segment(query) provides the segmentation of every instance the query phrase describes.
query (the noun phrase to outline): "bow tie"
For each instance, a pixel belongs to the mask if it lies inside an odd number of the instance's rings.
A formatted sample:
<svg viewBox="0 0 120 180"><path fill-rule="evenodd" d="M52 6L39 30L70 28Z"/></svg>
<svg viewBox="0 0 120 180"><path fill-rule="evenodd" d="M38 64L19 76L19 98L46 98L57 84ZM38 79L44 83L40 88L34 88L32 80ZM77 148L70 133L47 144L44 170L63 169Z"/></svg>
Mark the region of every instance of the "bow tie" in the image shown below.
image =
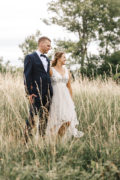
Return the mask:
<svg viewBox="0 0 120 180"><path fill-rule="evenodd" d="M42 54L41 53L40 57L44 57L47 61L48 63L48 59L46 55Z"/></svg>
<svg viewBox="0 0 120 180"><path fill-rule="evenodd" d="M46 55L42 54L39 56L46 58L47 58Z"/></svg>

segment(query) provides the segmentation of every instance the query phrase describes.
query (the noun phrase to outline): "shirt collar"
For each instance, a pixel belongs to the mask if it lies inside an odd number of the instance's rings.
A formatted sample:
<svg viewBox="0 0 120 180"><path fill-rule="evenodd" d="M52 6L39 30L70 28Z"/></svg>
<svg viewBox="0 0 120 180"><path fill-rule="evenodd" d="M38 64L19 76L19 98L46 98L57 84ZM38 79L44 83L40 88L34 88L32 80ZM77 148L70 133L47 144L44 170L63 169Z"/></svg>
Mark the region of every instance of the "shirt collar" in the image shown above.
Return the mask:
<svg viewBox="0 0 120 180"><path fill-rule="evenodd" d="M42 53L38 50L35 52L40 56Z"/></svg>
<svg viewBox="0 0 120 180"><path fill-rule="evenodd" d="M38 50L36 50L37 55L40 57L42 53ZM44 53L44 55L45 55L45 54ZM47 60L47 57L46 58Z"/></svg>

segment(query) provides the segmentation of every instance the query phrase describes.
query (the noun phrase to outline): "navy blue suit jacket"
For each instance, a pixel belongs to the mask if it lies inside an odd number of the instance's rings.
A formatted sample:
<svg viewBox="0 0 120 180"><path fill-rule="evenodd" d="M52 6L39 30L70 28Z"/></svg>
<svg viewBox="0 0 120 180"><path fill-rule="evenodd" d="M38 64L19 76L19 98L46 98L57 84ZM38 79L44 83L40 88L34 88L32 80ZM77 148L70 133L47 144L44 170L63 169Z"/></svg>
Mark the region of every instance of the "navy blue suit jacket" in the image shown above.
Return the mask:
<svg viewBox="0 0 120 180"><path fill-rule="evenodd" d="M49 72L50 68L50 60L46 57L48 62L48 66L47 73L45 70L41 60L40 59L36 52L33 52L33 53L26 56L24 62L24 80L25 86L27 93L27 94L31 95L32 94L36 94L38 96L40 95L42 98L43 100L45 96L49 96L49 94L51 98L53 94ZM31 87L32 85L32 89Z"/></svg>

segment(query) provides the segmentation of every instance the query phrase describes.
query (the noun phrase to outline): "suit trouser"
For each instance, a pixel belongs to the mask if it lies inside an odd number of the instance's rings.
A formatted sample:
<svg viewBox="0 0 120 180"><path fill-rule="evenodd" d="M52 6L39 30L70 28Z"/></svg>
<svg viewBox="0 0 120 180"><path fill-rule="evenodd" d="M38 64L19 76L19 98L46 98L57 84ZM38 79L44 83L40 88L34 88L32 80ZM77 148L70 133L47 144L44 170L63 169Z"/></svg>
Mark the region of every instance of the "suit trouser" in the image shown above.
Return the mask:
<svg viewBox="0 0 120 180"><path fill-rule="evenodd" d="M47 98L43 98L41 102L39 98L34 98L33 103L33 104L28 105L30 106L29 113L29 120L27 126L28 126L28 130L30 133L30 130L36 125L35 118L33 118L37 115L39 119L39 133L42 137L43 136L45 135L45 131L47 126L48 119L48 115L50 107L50 102Z"/></svg>

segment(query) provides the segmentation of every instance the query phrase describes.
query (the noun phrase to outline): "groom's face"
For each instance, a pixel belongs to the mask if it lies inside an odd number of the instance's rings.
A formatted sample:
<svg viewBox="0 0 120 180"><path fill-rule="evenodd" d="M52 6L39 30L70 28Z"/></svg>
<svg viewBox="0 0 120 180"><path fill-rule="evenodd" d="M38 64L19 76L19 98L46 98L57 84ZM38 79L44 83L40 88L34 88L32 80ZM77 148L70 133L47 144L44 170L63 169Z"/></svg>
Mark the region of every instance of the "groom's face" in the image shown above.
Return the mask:
<svg viewBox="0 0 120 180"><path fill-rule="evenodd" d="M42 42L39 44L39 47L42 52L42 53L47 54L48 52L51 48L51 42L48 40L46 40Z"/></svg>

